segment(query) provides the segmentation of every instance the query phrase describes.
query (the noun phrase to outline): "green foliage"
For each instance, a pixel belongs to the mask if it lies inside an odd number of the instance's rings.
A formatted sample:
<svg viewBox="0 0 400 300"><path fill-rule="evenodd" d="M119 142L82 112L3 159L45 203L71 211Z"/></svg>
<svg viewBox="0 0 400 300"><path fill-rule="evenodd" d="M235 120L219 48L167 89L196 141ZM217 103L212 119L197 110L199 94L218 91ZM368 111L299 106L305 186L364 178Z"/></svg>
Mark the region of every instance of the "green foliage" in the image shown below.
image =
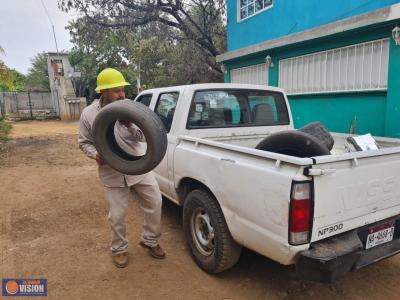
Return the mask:
<svg viewBox="0 0 400 300"><path fill-rule="evenodd" d="M0 117L0 141L3 140L8 140L8 138L7 136L11 129L11 124L7 123L4 119Z"/></svg>
<svg viewBox="0 0 400 300"><path fill-rule="evenodd" d="M16 92L21 92L25 91L26 77L26 76L20 73L16 70L12 70L13 82L13 86L14 84L13 90Z"/></svg>
<svg viewBox="0 0 400 300"><path fill-rule="evenodd" d="M12 91L19 92L25 91L26 77L26 76L20 73L14 69L11 70L13 86Z"/></svg>
<svg viewBox="0 0 400 300"><path fill-rule="evenodd" d="M94 98L94 90L96 86L96 76L103 69L107 67L113 67L121 71L131 85L126 88L127 96L133 97L137 92L136 81L140 71L140 82L142 87L146 89L156 87L205 82L220 82L224 79L221 73L210 67L210 57L204 54L193 41L184 39L179 41L175 39L173 30L162 24L149 24L136 32L124 28L120 29L106 28L92 22L86 18L80 18L69 24L68 28L70 32L74 46L69 57L71 64L80 68L82 75L78 89L82 91L86 89L90 92L90 98ZM78 92L79 96L83 96L82 92Z"/></svg>
<svg viewBox="0 0 400 300"><path fill-rule="evenodd" d="M223 82L223 76L220 66L215 60L216 55L226 50L226 40L225 1L198 0L185 1L181 0L164 2L158 1L135 1L136 5L131 5L129 1L123 2L115 0L106 1L100 0L59 0L59 5L64 11L75 10L83 16L70 23L68 27L74 46L70 55L71 64L80 68L82 73L82 77L77 84L80 96L85 88L93 99L97 73L106 67L113 67L123 72L127 79L132 85L127 88L127 95L134 95L136 91L136 78L140 76L140 81L143 88L148 88L183 84L209 82Z"/></svg>
<svg viewBox="0 0 400 300"><path fill-rule="evenodd" d="M0 62L0 91L8 91L12 86L12 80L9 68L1 61Z"/></svg>
<svg viewBox="0 0 400 300"><path fill-rule="evenodd" d="M182 38L193 41L196 46L205 54L216 57L223 49L218 48L218 41L221 37L225 37L225 22L222 21L226 14L226 5L225 0L190 0L156 1L141 0L133 1L107 0L58 0L59 7L64 11L74 10L86 16L92 22L108 28L123 28L131 30L144 27L153 24L161 24L171 29L174 33L174 38L178 40Z"/></svg>
<svg viewBox="0 0 400 300"><path fill-rule="evenodd" d="M102 28L94 24L89 23L86 18L80 18L71 22L67 28L70 30L71 40L74 46L70 52L69 58L71 65L79 67L81 71L82 75L81 79L75 82L77 91L79 96L83 96L86 89L89 93L89 97L94 99L95 93L97 74L105 68L110 67L120 70L124 75L126 80L132 84L136 79L136 75L134 69L126 63L126 59L124 56L124 50L120 44L120 39L115 30ZM127 95L135 94L135 84L126 87L126 91Z"/></svg>
<svg viewBox="0 0 400 300"><path fill-rule="evenodd" d="M30 90L50 91L49 78L47 60L47 53L43 52L36 55L31 61L32 65L27 74L26 79L26 88Z"/></svg>
<svg viewBox="0 0 400 300"><path fill-rule="evenodd" d="M8 89L11 87L12 83L12 79L11 77L10 70L1 59L0 61L0 91L2 91L2 89ZM4 54L5 52L1 46L0 47L0 54Z"/></svg>
<svg viewBox="0 0 400 300"><path fill-rule="evenodd" d="M9 69L8 71L9 73L8 78L10 78L6 81L4 81L0 79L0 91L9 92L20 92L25 90L25 86L26 78L25 76L14 69Z"/></svg>

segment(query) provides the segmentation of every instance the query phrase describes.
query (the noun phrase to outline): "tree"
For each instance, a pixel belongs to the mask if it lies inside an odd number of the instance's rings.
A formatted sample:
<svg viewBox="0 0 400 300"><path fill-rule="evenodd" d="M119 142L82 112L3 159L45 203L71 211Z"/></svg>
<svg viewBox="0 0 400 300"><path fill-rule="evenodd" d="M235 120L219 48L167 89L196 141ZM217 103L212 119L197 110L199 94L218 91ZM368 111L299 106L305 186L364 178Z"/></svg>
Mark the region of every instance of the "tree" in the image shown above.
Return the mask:
<svg viewBox="0 0 400 300"><path fill-rule="evenodd" d="M25 76L14 69L11 69L7 66L5 64L1 59L0 61L0 91L11 91L16 92L23 91L25 87ZM4 53L4 49L0 46L0 53Z"/></svg>
<svg viewBox="0 0 400 300"><path fill-rule="evenodd" d="M47 53L43 52L36 55L31 61L32 65L27 74L26 79L26 87L31 90L51 91L50 90L49 77L48 70L47 57Z"/></svg>
<svg viewBox="0 0 400 300"><path fill-rule="evenodd" d="M0 88L1 90L5 90L10 88L12 84L12 79L10 70L1 59L0 61ZM4 49L0 46L0 54L5 54L5 53Z"/></svg>
<svg viewBox="0 0 400 300"><path fill-rule="evenodd" d="M26 90L26 76L22 74L16 70L15 69L11 69L12 78L13 86L13 91L17 92L21 92Z"/></svg>
<svg viewBox="0 0 400 300"><path fill-rule="evenodd" d="M0 91L9 92L20 92L25 90L25 86L26 78L25 76L14 69L10 69L8 70L9 74L9 80L6 82L0 79Z"/></svg>
<svg viewBox="0 0 400 300"><path fill-rule="evenodd" d="M109 67L113 67L119 69L124 75L127 81L132 82L136 79L136 75L132 67L127 65L124 55L124 50L120 45L120 39L114 29L100 27L99 25L90 23L87 19L83 17L69 23L67 28L70 32L71 42L75 45L70 52L69 59L72 65L78 67L81 71L82 77L74 82L76 92L78 96L86 96L93 99L95 95L96 79L98 73L103 69ZM135 94L135 85L126 87L127 95Z"/></svg>
<svg viewBox="0 0 400 300"><path fill-rule="evenodd" d="M90 22L106 28L123 28L133 30L156 23L161 24L171 29L175 40L180 41L184 40L192 42L192 46L197 47L206 59L203 61L214 71L222 74L221 67L215 62L215 56L225 51L225 45L226 27L223 19L225 15L225 1L220 0L120 0L59 0L59 6L62 10L67 11L73 9L84 14L84 15Z"/></svg>
<svg viewBox="0 0 400 300"><path fill-rule="evenodd" d="M78 96L88 96L93 99L96 85L96 76L104 67L113 67L121 70L132 85L127 87L127 95L134 96L136 92L135 82L140 72L140 80L142 87L146 88L183 84L206 82L222 82L222 73L214 70L205 62L210 59L196 46L194 42L186 39L176 39L175 30L161 23L153 23L142 26L135 31L123 28L108 28L93 22L85 16L71 22L67 28L70 32L71 41L74 45L69 57L71 64L80 68L83 77L74 83ZM90 95L84 93L85 89Z"/></svg>
<svg viewBox="0 0 400 300"><path fill-rule="evenodd" d="M127 48L133 50L132 54L127 56L129 61L140 64L142 81L146 83L149 87L158 87L162 86L184 84L208 82L219 82L223 80L222 74L209 66L210 56L205 55L195 44L193 41L185 39L177 39L172 29L164 24L153 23L148 25L137 33L133 33L136 39L132 38L134 45Z"/></svg>

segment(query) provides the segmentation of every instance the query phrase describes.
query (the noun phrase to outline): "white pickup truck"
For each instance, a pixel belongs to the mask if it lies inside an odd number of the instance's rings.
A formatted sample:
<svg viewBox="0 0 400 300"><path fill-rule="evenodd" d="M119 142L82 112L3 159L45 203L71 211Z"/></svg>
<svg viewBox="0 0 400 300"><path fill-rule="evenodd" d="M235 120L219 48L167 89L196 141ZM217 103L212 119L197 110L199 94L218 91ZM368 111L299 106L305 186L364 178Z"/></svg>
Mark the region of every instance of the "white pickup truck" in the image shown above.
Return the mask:
<svg viewBox="0 0 400 300"><path fill-rule="evenodd" d="M145 90L134 100L149 106L161 119L168 133L168 146L166 155L155 171L158 182L163 195L183 208L183 228L195 261L202 268L211 273L220 272L234 265L239 258L243 246L284 265L295 264L300 278L332 282L349 271L353 271L400 252L400 139L376 138L381 148L377 150L347 153L344 146L346 134L333 134L335 143L330 155L302 158L259 150L254 147L273 132L293 129L293 122L287 98L282 89L264 86L231 84L200 84Z"/></svg>

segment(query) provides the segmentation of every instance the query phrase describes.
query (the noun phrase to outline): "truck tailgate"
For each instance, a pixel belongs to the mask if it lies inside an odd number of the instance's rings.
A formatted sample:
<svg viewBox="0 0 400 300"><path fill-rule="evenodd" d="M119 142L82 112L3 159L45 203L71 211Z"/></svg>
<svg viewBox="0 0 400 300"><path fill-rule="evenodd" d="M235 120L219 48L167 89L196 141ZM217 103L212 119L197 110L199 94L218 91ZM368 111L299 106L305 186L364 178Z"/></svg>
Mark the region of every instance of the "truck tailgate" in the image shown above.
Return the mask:
<svg viewBox="0 0 400 300"><path fill-rule="evenodd" d="M323 239L349 230L367 225L400 214L400 148L387 149L364 152L351 153L337 157L333 156L315 157L315 163L308 173L313 176L314 186L314 215L311 242Z"/></svg>

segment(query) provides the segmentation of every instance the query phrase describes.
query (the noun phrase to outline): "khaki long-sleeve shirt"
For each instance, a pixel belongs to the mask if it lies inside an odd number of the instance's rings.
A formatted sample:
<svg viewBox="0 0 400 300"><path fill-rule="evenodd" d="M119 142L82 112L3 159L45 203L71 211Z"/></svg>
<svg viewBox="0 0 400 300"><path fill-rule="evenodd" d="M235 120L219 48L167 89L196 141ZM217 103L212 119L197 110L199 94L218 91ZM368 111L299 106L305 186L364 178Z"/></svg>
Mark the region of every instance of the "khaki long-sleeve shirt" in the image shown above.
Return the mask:
<svg viewBox="0 0 400 300"><path fill-rule="evenodd" d="M98 152L97 151L94 145L92 132L92 128L94 120L101 108L99 100L94 100L92 104L85 108L82 112L80 119L80 125L78 141L80 149L90 158L95 159ZM144 135L142 131L137 126L133 124L128 128L117 121L114 130L115 137L118 144L126 153L133 155L143 155L146 150L146 145ZM105 187L121 187L134 185L140 181L146 175L129 175L123 174L113 169L106 164L98 167L99 177Z"/></svg>

